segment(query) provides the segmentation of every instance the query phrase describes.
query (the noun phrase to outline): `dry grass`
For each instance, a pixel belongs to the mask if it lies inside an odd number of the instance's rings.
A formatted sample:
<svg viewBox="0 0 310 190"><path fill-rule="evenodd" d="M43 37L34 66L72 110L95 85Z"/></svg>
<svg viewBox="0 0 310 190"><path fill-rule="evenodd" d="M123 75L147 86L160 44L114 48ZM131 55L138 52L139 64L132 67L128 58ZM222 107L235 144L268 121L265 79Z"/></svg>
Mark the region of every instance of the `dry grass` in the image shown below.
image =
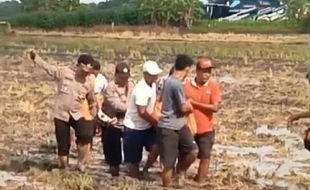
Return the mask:
<svg viewBox="0 0 310 190"><path fill-rule="evenodd" d="M286 35L282 34L238 34L228 33L224 34L210 33L194 34L196 33L182 33L181 29L170 27L165 27L165 28L153 26L132 26L134 27L127 26L117 26L112 29L111 26L95 26L95 27L84 29L86 28L66 28L60 31L56 30L48 31L30 28L31 29L20 28L14 29L14 34L20 35L33 36L46 36L69 37L97 38L114 39L122 39L147 40L170 41L181 41L204 42L216 41L217 42L234 42L269 43L304 43L309 41L309 35L305 35L289 34Z"/></svg>
<svg viewBox="0 0 310 190"><path fill-rule="evenodd" d="M271 62L249 62L246 66L232 60L233 64L220 65L213 75L218 79L228 74L236 79L237 83L229 85L221 82L221 87L223 91L223 104L222 108L216 117L216 126L217 134L216 143L222 144L244 146L252 146L269 145L275 142L271 139L267 141L255 136L254 137L252 132L258 124L266 123L272 125L277 125L283 123L288 114L287 110L291 107L305 107L307 103L302 90L306 87L303 80L290 63L285 63L292 66L278 65L276 69L272 71L272 77L270 71L265 69ZM7 79L2 86L2 90L0 95L2 104L3 116L6 124L1 130L2 138L9 143L11 138L14 142L13 146L17 149L25 149L34 148L41 144L46 144L46 137L53 138L49 112L52 102L52 97L54 92L53 83L50 82L48 77L38 68L34 68L28 61L24 60L20 65L8 64L1 64L2 77ZM231 189L233 183L233 189L237 189L241 188L246 189L259 188L241 176L234 176L233 173L246 171L243 165L233 167L229 167L223 171L217 171L205 185L214 189ZM68 176L59 183L60 187L64 185L70 189L90 189L94 187L92 179L88 176ZM149 185L146 188L143 184L126 182L118 182L117 186L121 189L151 189L159 184ZM36 171L38 173L27 173L31 176L37 176L32 180L49 183L49 179L50 173L46 171L42 172ZM232 159L240 159L229 155L215 155L214 160L218 159L227 162ZM136 63L133 69L135 79L139 79L140 66ZM1 60L1 63L12 63L11 60ZM33 70L36 71L30 76L26 73ZM22 137L28 136L26 144ZM107 188L109 186L107 180L104 180ZM111 64L104 68L111 68ZM20 75L19 70L25 72ZM188 187L195 187L195 185L191 185ZM252 83L248 80L253 79Z"/></svg>
<svg viewBox="0 0 310 190"><path fill-rule="evenodd" d="M210 43L211 48L204 44L168 43L149 43L137 42L132 44L121 41L107 41L92 39L76 39L36 38L10 38L1 43L11 40L15 45L10 44L16 55L12 56L5 56L0 59L0 80L3 81L0 87L0 117L2 122L0 129L0 150L6 159L1 161L3 170L8 170L11 160L18 160L18 166L19 174L27 176L31 182L39 182L46 185L51 185L57 189L156 189L161 188L157 173L157 181L149 182L138 181L125 177L113 179L107 174L105 169L94 169L87 175L63 175L58 171L49 170L51 166L55 164L56 159L51 110L53 106L53 96L55 92L55 85L44 72L22 57L23 50L33 45L42 48L42 55L49 57L52 64L69 64L79 52L88 47L96 52L101 61L103 67L102 71L112 78L115 62L120 59L128 59L131 64L134 79L138 80L141 76L141 65L144 59L151 57L158 60L167 73L173 60L172 55L182 51L187 52L196 52L195 56L206 51L213 52L217 52L214 62L217 67L213 74L216 79L220 81L229 76L233 78L234 82L230 84L224 81L220 82L223 101L221 109L216 115L216 144L250 147L254 146L273 145L280 150L279 156L284 157L288 154L287 149L282 149L283 145L280 139L270 137L265 138L254 135L254 131L260 124L267 124L271 126L285 125L290 110L307 108L308 100L305 91L307 87L303 72L305 64L296 61L306 59L309 55L304 45L263 45L259 47L248 44L234 44ZM210 177L203 186L199 186L190 180L185 189L277 189L273 187L262 187L249 180L251 175L247 166L243 164L243 160L256 158L258 155L251 155L239 156L222 153L213 152L213 158ZM100 143L94 147L94 152L100 154ZM230 58L222 58L218 55L233 53ZM310 124L304 121L300 121L296 125L304 126ZM293 130L301 134L303 129L297 127ZM189 172L191 176L196 169L194 165ZM292 175L290 180L297 181L296 176ZM297 183L305 183L306 179L300 179ZM75 51L72 50L73 45L77 47ZM95 167L107 166L102 164ZM94 161L101 163L100 159ZM235 165L230 163L237 161ZM282 59L277 60L270 57Z"/></svg>
<svg viewBox="0 0 310 190"><path fill-rule="evenodd" d="M0 48L0 53L4 54L10 51L12 54L21 53L24 49L37 47L43 54L56 56L62 58L86 52L93 54L98 58L109 63L125 59L133 63L142 62L145 58L157 59L161 64L172 63L175 55L179 53L185 53L193 55L195 57L202 55L208 56L214 59L219 59L219 62L225 62L225 59L239 59L239 63L246 64L250 61L255 60L274 60L278 62L281 60L295 62L304 61L310 59L309 46L306 40L301 43L291 43L287 40L283 43L258 43L244 42L240 39L236 43L211 41L209 42L195 42L195 43L183 41L179 42L173 42L165 41L161 42L128 40L117 40L94 38L70 38L48 37L3 36L5 37L0 37L2 48ZM239 38L246 38L241 36ZM219 39L221 37L215 37Z"/></svg>
<svg viewBox="0 0 310 190"><path fill-rule="evenodd" d="M64 177L63 182L66 188L66 189L71 190L94 190L94 182L92 177L84 174L80 174L76 175L77 174L73 175L72 175Z"/></svg>

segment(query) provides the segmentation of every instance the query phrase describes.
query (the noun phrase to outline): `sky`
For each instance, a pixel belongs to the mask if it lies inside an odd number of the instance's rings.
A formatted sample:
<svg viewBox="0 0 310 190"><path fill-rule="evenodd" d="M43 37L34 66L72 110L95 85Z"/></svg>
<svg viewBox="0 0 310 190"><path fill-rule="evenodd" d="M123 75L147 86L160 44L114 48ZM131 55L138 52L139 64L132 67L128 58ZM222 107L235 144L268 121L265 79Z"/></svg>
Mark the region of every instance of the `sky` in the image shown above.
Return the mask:
<svg viewBox="0 0 310 190"><path fill-rule="evenodd" d="M80 0L80 2L85 3L92 3L93 2L97 3L105 0ZM6 1L8 0L0 0L0 2Z"/></svg>

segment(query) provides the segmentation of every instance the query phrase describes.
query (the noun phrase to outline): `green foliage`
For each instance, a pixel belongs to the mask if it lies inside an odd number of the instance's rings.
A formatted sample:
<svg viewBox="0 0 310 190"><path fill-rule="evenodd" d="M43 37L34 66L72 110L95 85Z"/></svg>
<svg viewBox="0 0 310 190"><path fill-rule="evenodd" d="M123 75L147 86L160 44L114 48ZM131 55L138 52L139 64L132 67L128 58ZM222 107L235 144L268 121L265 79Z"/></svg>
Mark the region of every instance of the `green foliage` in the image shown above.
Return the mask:
<svg viewBox="0 0 310 190"><path fill-rule="evenodd" d="M61 8L66 11L70 11L74 10L78 8L80 4L80 1L78 0L58 0L58 4L59 8Z"/></svg>
<svg viewBox="0 0 310 190"><path fill-rule="evenodd" d="M189 28L192 26L192 22L199 18L203 13L202 7L202 3L198 0L136 0L136 4L139 9L144 15L151 24L161 25L166 26L172 24L184 25Z"/></svg>
<svg viewBox="0 0 310 190"><path fill-rule="evenodd" d="M200 0L113 0L102 2L98 4L80 4L80 0L21 0L21 4L16 1L0 3L0 18L3 20L9 20L13 26L28 27L36 27L46 29L60 29L69 26L80 26L87 27L100 24L110 24L112 23L126 25L151 24L166 26L171 25L180 26L184 26L190 29L189 32L194 33L219 32L252 33L295 33L310 32L310 17L306 17L305 13L310 10L310 0L285 0L289 7L288 16L290 19L287 21L252 21L246 20L230 22L229 21L199 20L204 13ZM15 14L11 14L8 10L14 10ZM18 13L24 10L24 12L19 14Z"/></svg>
<svg viewBox="0 0 310 190"><path fill-rule="evenodd" d="M310 15L307 16L309 17L304 18L301 22L301 26L303 31L306 33L310 33Z"/></svg>
<svg viewBox="0 0 310 190"><path fill-rule="evenodd" d="M231 32L238 33L265 33L269 34L274 33L301 33L306 32L301 26L302 22L295 20L273 21L254 21L250 20L232 21L234 22L228 21L204 20L200 20L195 23L191 31L191 32L196 33L216 32L223 33Z"/></svg>
<svg viewBox="0 0 310 190"><path fill-rule="evenodd" d="M21 3L25 11L50 11L61 10L70 11L74 10L78 8L80 4L79 0L21 0Z"/></svg>
<svg viewBox="0 0 310 190"><path fill-rule="evenodd" d="M37 27L46 29L61 28L68 26L82 26L87 27L100 24L110 24L113 22L116 24L126 24L130 25L139 24L143 21L143 18L138 11L136 11L135 7L128 5L125 6L103 10L99 9L94 9L82 7L75 11L68 12L64 11L40 11L21 14L11 18L10 21L13 26L30 27Z"/></svg>
<svg viewBox="0 0 310 190"><path fill-rule="evenodd" d="M98 3L97 7L101 9L113 8L123 6L125 4L129 4L131 0L106 0L108 1L103 1Z"/></svg>
<svg viewBox="0 0 310 190"><path fill-rule="evenodd" d="M289 19L297 19L299 20L304 18L306 16L304 15L310 14L310 0L283 0L286 5L287 3L288 7L287 15Z"/></svg>
<svg viewBox="0 0 310 190"><path fill-rule="evenodd" d="M17 13L21 12L22 10L22 5L17 1L6 1L1 3L0 4L0 17L4 17L2 18L8 17Z"/></svg>

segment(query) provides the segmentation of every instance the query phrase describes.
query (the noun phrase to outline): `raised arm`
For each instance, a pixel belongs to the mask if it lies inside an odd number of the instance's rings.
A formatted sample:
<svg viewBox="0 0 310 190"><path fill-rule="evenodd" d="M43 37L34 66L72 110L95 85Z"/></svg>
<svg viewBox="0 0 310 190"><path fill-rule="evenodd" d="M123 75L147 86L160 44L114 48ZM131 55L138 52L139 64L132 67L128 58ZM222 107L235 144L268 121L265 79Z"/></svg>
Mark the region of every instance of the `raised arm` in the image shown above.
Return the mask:
<svg viewBox="0 0 310 190"><path fill-rule="evenodd" d="M38 54L33 51L30 51L30 56L31 60L36 64L40 66L39 67L43 68L47 73L49 75L55 79L59 79L61 74L61 71L56 67L58 66L52 65L43 60Z"/></svg>
<svg viewBox="0 0 310 190"><path fill-rule="evenodd" d="M310 118L310 111L306 111L304 112L299 113L295 114L292 114L288 119L288 123L291 124L295 121L303 118Z"/></svg>

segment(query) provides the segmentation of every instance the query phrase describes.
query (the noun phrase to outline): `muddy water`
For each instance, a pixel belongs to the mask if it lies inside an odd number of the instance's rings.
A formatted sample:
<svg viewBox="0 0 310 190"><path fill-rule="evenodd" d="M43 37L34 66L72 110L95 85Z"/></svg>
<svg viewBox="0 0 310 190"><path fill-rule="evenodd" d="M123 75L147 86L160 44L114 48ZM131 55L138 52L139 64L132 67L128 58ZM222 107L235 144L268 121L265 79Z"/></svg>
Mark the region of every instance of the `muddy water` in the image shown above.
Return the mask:
<svg viewBox="0 0 310 190"><path fill-rule="evenodd" d="M250 159L238 159L230 164L240 164L240 162L247 168L249 175L249 179L253 180L260 185L264 185L294 189L303 189L299 187L305 187L310 186L309 182L310 180L310 153L303 146L303 139L299 134L293 133L286 128L282 127L271 129L269 129L267 125L263 125L256 129L255 134L256 135L262 136L262 138L278 138L282 143L284 147L278 147L270 145L258 147L240 147L234 146L214 145L215 152L221 152L225 151L227 154L244 156L247 155L254 155L254 157ZM280 151L288 151L283 155Z"/></svg>

